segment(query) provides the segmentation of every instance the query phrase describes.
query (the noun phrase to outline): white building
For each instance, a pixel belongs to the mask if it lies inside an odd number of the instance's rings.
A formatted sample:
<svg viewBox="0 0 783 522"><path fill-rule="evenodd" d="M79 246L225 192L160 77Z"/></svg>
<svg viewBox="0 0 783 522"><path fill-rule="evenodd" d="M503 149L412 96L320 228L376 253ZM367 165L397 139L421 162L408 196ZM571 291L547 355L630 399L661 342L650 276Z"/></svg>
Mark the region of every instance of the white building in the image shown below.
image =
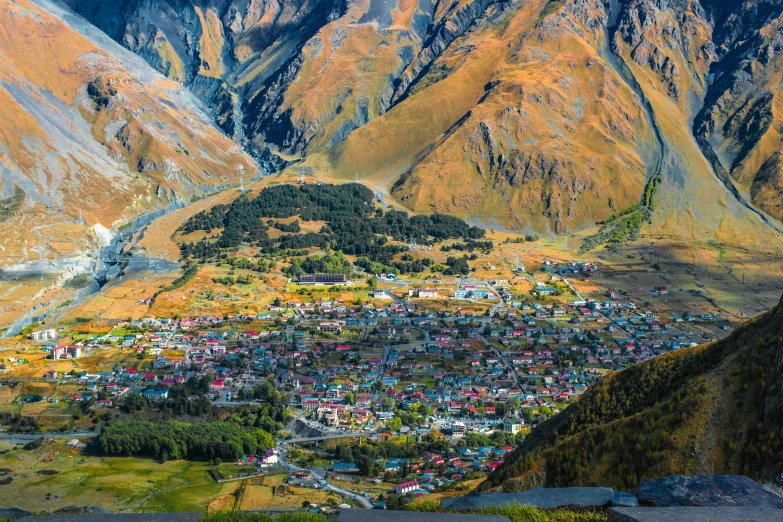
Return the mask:
<svg viewBox="0 0 783 522"><path fill-rule="evenodd" d="M36 341L40 341L53 340L57 339L58 335L55 329L48 329L47 330L43 330L32 332L30 335L30 339Z"/></svg>
<svg viewBox="0 0 783 522"><path fill-rule="evenodd" d="M506 433L517 434L521 429L523 425L522 421L518 419L514 419L506 418L503 425L503 431Z"/></svg>
<svg viewBox="0 0 783 522"><path fill-rule="evenodd" d="M395 491L397 495L405 495L419 489L419 484L417 480L411 480L413 481L404 482L399 484L395 487Z"/></svg>

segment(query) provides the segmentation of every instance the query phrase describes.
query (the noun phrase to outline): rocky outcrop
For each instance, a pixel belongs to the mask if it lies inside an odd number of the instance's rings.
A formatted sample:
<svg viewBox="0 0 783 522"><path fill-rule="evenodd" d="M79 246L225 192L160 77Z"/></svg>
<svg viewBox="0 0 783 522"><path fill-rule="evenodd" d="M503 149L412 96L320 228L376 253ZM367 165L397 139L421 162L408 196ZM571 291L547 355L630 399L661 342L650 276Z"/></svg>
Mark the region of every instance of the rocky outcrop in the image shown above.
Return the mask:
<svg viewBox="0 0 783 522"><path fill-rule="evenodd" d="M432 64L452 42L465 33L487 10L496 0L473 0L462 4L456 2L428 33L422 49L394 82L394 91L387 99L382 100L381 108L383 113L404 98L414 83L426 74Z"/></svg>
<svg viewBox="0 0 783 522"><path fill-rule="evenodd" d="M683 506L764 506L783 509L783 498L776 496L763 489L761 485L745 476L736 475L692 476L675 475L651 480L641 483L636 492L636 496L641 504L658 507Z"/></svg>

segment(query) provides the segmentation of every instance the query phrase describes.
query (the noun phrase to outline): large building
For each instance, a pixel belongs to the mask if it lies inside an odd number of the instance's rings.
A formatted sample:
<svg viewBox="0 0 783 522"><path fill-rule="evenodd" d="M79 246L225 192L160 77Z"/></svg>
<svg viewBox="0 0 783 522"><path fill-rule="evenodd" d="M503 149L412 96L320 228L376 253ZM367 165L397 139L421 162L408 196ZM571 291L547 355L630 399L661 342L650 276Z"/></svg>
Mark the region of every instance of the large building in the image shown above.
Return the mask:
<svg viewBox="0 0 783 522"><path fill-rule="evenodd" d="M72 358L76 358L81 356L81 349L79 346L67 345L57 345L59 346L52 347L50 353L50 358L56 360L61 359Z"/></svg>
<svg viewBox="0 0 783 522"><path fill-rule="evenodd" d="M523 423L521 420L517 419L505 418L503 426L503 431L506 433L516 434L522 429Z"/></svg>
<svg viewBox="0 0 783 522"><path fill-rule="evenodd" d="M30 339L36 341L55 340L58 336L56 330L52 329L46 329L48 330L43 330L32 332L30 335Z"/></svg>
<svg viewBox="0 0 783 522"><path fill-rule="evenodd" d="M313 274L315 275L306 274L299 277L298 282L301 285L331 285L344 284L348 281L344 274Z"/></svg>
<svg viewBox="0 0 783 522"><path fill-rule="evenodd" d="M413 481L404 482L399 484L395 487L395 491L397 495L405 495L413 492L419 489L419 484L417 480L411 480Z"/></svg>
<svg viewBox="0 0 783 522"><path fill-rule="evenodd" d="M413 289L409 290L409 296L414 297L425 299L439 299L439 292L437 289L425 288L420 289Z"/></svg>

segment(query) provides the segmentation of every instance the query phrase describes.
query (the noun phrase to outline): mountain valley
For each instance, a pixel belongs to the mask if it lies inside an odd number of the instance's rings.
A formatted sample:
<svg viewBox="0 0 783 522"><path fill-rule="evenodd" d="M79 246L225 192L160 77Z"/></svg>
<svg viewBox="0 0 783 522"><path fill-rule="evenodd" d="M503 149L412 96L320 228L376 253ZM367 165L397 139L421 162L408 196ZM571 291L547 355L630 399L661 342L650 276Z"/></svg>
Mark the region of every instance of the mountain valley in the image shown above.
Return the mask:
<svg viewBox="0 0 783 522"><path fill-rule="evenodd" d="M330 513L342 506L405 508L469 493L525 491L535 487L603 486L630 492L648 479L672 475L742 474L761 483L783 482L783 354L783 94L783 0L42 0L0 0L0 465L0 487L31 512L80 504L123 510L193 511L318 509ZM606 511L578 515L605 521Z"/></svg>

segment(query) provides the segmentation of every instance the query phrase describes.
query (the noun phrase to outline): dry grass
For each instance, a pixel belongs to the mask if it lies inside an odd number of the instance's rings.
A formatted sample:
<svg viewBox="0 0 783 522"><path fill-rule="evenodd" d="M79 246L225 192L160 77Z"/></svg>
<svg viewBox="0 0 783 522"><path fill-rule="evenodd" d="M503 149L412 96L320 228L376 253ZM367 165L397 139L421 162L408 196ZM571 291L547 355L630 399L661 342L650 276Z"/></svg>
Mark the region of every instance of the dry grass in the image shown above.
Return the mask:
<svg viewBox="0 0 783 522"><path fill-rule="evenodd" d="M288 509L295 508L301 508L304 501L316 504L326 503L328 497L333 496L322 490L316 490L294 486L289 486L284 490L280 487L287 478L286 474L263 476L259 479L249 479L243 487L238 509L245 510L280 508ZM277 487L277 493L273 495L274 487Z"/></svg>

